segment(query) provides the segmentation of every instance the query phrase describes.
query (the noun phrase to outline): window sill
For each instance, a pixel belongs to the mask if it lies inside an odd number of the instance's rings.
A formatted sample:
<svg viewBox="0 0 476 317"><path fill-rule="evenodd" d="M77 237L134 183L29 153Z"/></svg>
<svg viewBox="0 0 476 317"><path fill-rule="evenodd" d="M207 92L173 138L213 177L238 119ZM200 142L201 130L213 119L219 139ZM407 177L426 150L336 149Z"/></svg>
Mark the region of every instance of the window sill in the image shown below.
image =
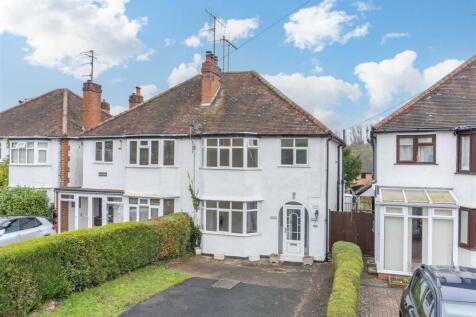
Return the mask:
<svg viewBox="0 0 476 317"><path fill-rule="evenodd" d="M474 175L472 176L476 175L476 172L471 172L459 171L454 173L457 175Z"/></svg>
<svg viewBox="0 0 476 317"><path fill-rule="evenodd" d="M170 168L175 169L180 167L175 165L174 166L154 165L132 165L128 164L127 166L126 164L126 168L131 168L148 169L157 169L166 168Z"/></svg>
<svg viewBox="0 0 476 317"><path fill-rule="evenodd" d="M465 245L459 244L459 246L458 244L459 248L465 249L469 251L476 251L476 247L472 247Z"/></svg>
<svg viewBox="0 0 476 317"><path fill-rule="evenodd" d="M438 163L434 162L398 162L394 163L394 165L439 165Z"/></svg>
<svg viewBox="0 0 476 317"><path fill-rule="evenodd" d="M246 237L250 237L262 235L259 233L254 233L242 234L234 233L220 232L210 231L206 231L202 229L202 234L219 235L223 236L227 236Z"/></svg>
<svg viewBox="0 0 476 317"><path fill-rule="evenodd" d="M93 164L98 165L112 165L115 163L111 162L106 162L94 161Z"/></svg>
<svg viewBox="0 0 476 317"><path fill-rule="evenodd" d="M223 170L240 171L262 171L262 169L260 168L248 168L230 167L201 167L198 169L209 170Z"/></svg>
<svg viewBox="0 0 476 317"><path fill-rule="evenodd" d="M49 164L23 164L11 163L8 165L12 166L27 167L50 167L53 165Z"/></svg>
<svg viewBox="0 0 476 317"><path fill-rule="evenodd" d="M277 167L282 168L311 168L311 166L307 164L302 164L304 165L277 165Z"/></svg>

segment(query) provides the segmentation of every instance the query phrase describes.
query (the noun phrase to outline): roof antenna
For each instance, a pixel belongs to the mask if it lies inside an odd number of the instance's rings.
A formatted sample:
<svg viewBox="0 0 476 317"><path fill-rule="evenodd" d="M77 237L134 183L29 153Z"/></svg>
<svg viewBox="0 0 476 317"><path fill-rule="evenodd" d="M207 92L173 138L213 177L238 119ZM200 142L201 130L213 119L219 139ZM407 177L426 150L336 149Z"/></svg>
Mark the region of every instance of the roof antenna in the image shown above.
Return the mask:
<svg viewBox="0 0 476 317"><path fill-rule="evenodd" d="M85 77L89 77L88 81L93 82L94 76L94 61L97 60L97 56L96 58L95 55L94 50L88 50L90 51L86 51L79 54L83 56L84 57L88 57L86 58L90 59L87 63L81 64L84 65L90 65L90 73L82 76Z"/></svg>
<svg viewBox="0 0 476 317"><path fill-rule="evenodd" d="M215 56L216 50L216 23L218 19L218 17L214 15L211 11L207 10L206 11L206 12L210 17L213 21L213 25L212 28L208 29L208 31L212 31L213 33L213 53Z"/></svg>
<svg viewBox="0 0 476 317"><path fill-rule="evenodd" d="M224 72L225 70L225 60L226 62L226 71L229 72L230 56L230 47L231 47L235 50L237 50L237 47L229 40L223 35L222 39L221 39L223 47L222 66ZM225 53L226 50L226 55Z"/></svg>

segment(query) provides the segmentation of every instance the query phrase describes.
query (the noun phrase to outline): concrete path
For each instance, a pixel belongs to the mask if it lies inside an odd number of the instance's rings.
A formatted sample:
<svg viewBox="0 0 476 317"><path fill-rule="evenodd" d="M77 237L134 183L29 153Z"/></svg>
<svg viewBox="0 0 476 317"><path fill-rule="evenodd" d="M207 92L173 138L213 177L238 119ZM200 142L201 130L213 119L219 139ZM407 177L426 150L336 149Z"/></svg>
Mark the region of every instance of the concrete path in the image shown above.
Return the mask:
<svg viewBox="0 0 476 317"><path fill-rule="evenodd" d="M301 265L269 265L266 261L254 262L235 260L216 261L210 258L202 257L195 257L169 268L188 273L195 277L158 294L130 309L121 316L156 316L160 317L179 316L325 316L328 298L331 290L333 271L332 264L326 263L305 267Z"/></svg>

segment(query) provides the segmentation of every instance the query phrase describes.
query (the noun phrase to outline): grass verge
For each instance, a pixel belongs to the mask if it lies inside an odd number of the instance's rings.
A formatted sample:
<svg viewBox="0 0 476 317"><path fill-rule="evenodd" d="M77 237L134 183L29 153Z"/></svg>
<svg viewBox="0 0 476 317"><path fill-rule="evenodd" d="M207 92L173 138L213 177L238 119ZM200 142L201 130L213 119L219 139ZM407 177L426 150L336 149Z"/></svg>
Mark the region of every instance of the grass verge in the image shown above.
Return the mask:
<svg viewBox="0 0 476 317"><path fill-rule="evenodd" d="M106 317L118 316L131 305L141 302L149 297L189 278L188 274L169 270L158 266L148 266L122 276L114 280L105 283L97 287L73 294L63 301L52 311L42 311L33 313L31 316L38 317L58 317L62 316L75 317L85 317L89 316Z"/></svg>

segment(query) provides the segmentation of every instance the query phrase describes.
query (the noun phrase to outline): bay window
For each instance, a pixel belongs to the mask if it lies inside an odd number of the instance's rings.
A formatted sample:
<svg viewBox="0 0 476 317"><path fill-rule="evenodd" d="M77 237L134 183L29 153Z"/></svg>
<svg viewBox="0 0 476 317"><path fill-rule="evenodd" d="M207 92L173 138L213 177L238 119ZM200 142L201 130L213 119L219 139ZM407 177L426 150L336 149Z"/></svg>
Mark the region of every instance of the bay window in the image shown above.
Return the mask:
<svg viewBox="0 0 476 317"><path fill-rule="evenodd" d="M112 162L113 160L113 141L96 141L95 144L95 161L98 162Z"/></svg>
<svg viewBox="0 0 476 317"><path fill-rule="evenodd" d="M245 168L258 168L258 139L228 138L212 138L203 140L203 159L205 167Z"/></svg>
<svg viewBox="0 0 476 317"><path fill-rule="evenodd" d="M11 164L28 165L43 165L47 163L48 142L44 141L15 141L11 143Z"/></svg>
<svg viewBox="0 0 476 317"><path fill-rule="evenodd" d="M281 165L308 165L308 139L281 139Z"/></svg>
<svg viewBox="0 0 476 317"><path fill-rule="evenodd" d="M148 166L158 166L160 163L164 166L174 166L174 160L175 140L129 140L129 165ZM163 149L163 156L161 161L160 156L161 150L159 149Z"/></svg>
<svg viewBox="0 0 476 317"><path fill-rule="evenodd" d="M411 163L428 164L432 164L436 163L436 135L397 135L397 163Z"/></svg>
<svg viewBox="0 0 476 317"><path fill-rule="evenodd" d="M458 142L457 140L458 148L457 152L458 154L458 162L457 171L461 173L476 173L476 134L474 133L472 134L466 134L458 135Z"/></svg>
<svg viewBox="0 0 476 317"><path fill-rule="evenodd" d="M258 228L257 221L257 202L218 201L207 200L203 202L205 221L204 219L205 226L205 230L209 232L229 233L238 234L245 234L256 233Z"/></svg>

